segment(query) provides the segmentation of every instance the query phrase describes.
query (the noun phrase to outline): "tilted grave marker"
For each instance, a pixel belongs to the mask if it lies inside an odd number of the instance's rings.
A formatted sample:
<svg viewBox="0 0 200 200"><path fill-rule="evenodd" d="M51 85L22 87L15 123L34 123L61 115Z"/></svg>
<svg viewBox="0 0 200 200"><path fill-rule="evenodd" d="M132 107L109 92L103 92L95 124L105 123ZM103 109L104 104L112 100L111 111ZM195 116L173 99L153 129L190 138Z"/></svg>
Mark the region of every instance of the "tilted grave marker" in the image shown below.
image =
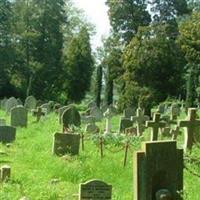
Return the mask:
<svg viewBox="0 0 200 200"><path fill-rule="evenodd" d="M108 185L108 184L102 181L98 180L91 180L85 183L80 184L80 193L79 200L111 200L112 198L112 185Z"/></svg>
<svg viewBox="0 0 200 200"><path fill-rule="evenodd" d="M186 128L185 137L185 141L184 148L186 152L186 148L187 149L191 150L194 143L200 141L196 141L194 140L198 140L199 136L197 135L200 134L198 130L200 126L200 120L198 119L197 118L197 109L195 108L189 108L188 111L188 115L187 120L180 120L178 124L179 124L180 127L184 127Z"/></svg>
<svg viewBox="0 0 200 200"><path fill-rule="evenodd" d="M78 134L55 133L54 135L53 144L53 154L55 154L59 156L66 155L64 154L78 155L79 153L80 139L80 135Z"/></svg>
<svg viewBox="0 0 200 200"><path fill-rule="evenodd" d="M142 144L142 151L139 151L134 154L134 200L156 200L156 195L159 200L161 195L165 195L166 199L170 198L174 200L183 200L179 193L183 190L183 150L177 149L176 145L176 141L157 141L155 142L146 142Z"/></svg>
<svg viewBox="0 0 200 200"><path fill-rule="evenodd" d="M153 121L147 121L146 124L147 127L151 127L152 128L151 137L151 141L156 141L158 138L159 129L162 128L163 128L167 125L165 124L167 123L160 121L160 113L154 113Z"/></svg>
<svg viewBox="0 0 200 200"><path fill-rule="evenodd" d="M14 141L16 137L16 128L9 126L0 126L0 142L5 143L9 143Z"/></svg>
<svg viewBox="0 0 200 200"><path fill-rule="evenodd" d="M28 112L27 109L22 106L16 106L18 107L14 107L11 111L11 126L16 127L27 127L28 116Z"/></svg>
<svg viewBox="0 0 200 200"><path fill-rule="evenodd" d="M138 108L136 112L136 116L134 116L131 118L133 122L134 121L135 121L137 129L137 136L141 136L143 134L145 126L144 128L144 126L146 121L149 120L149 117L145 115L144 114L143 110L140 108Z"/></svg>

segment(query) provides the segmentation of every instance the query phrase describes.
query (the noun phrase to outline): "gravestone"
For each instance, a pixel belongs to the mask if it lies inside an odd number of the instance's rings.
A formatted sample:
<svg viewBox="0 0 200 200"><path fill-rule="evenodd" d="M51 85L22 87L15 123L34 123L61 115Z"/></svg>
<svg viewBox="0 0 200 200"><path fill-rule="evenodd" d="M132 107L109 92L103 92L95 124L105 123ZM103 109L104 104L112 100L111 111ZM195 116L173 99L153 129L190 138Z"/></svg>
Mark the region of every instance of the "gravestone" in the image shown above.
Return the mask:
<svg viewBox="0 0 200 200"><path fill-rule="evenodd" d="M125 118L122 117L120 121L120 125L118 126L120 126L119 131L120 133L124 133L126 131L124 130L133 126L133 121L131 119Z"/></svg>
<svg viewBox="0 0 200 200"><path fill-rule="evenodd" d="M94 107L90 109L90 115L94 117L97 122L101 121L103 117L103 113L101 111L98 107Z"/></svg>
<svg viewBox="0 0 200 200"><path fill-rule="evenodd" d="M16 106L18 107L14 107L11 111L11 126L16 127L27 127L28 116L28 112L27 109L22 106Z"/></svg>
<svg viewBox="0 0 200 200"><path fill-rule="evenodd" d="M144 114L143 110L140 108L138 108L136 112L136 116L134 116L130 119L136 123L137 131L137 136L141 136L143 134L145 126L144 126L146 121L149 120L149 117L145 115Z"/></svg>
<svg viewBox="0 0 200 200"><path fill-rule="evenodd" d="M187 149L191 150L194 143L199 142L200 142L200 132L199 134L200 120L198 119L197 118L197 109L195 108L189 108L188 111L188 116L186 120L182 120L178 122L179 127L183 127L186 128L185 135L185 141L184 148L186 152L186 148Z"/></svg>
<svg viewBox="0 0 200 200"><path fill-rule="evenodd" d="M66 154L77 155L79 154L80 139L80 135L78 134L72 134L60 133L56 133L54 134L53 147L53 154L60 156L62 156Z"/></svg>
<svg viewBox="0 0 200 200"><path fill-rule="evenodd" d="M165 124L167 123L160 121L160 113L154 113L153 120L154 121L147 121L146 124L147 127L151 127L152 128L151 137L151 141L154 141L158 139L158 136L159 128L163 128L167 125Z"/></svg>
<svg viewBox="0 0 200 200"><path fill-rule="evenodd" d="M109 107L105 113L104 112L104 116L106 119L106 127L105 134L108 135L106 134L111 134L112 132L112 121L113 113L112 113L110 108Z"/></svg>
<svg viewBox="0 0 200 200"><path fill-rule="evenodd" d="M35 97L34 96L30 96L26 98L24 107L29 110L31 110L36 109L37 103L37 101Z"/></svg>
<svg viewBox="0 0 200 200"><path fill-rule="evenodd" d="M98 133L99 131L99 127L95 124L95 120L92 116L91 119L91 121L86 125L85 132L88 133Z"/></svg>
<svg viewBox="0 0 200 200"><path fill-rule="evenodd" d="M65 110L69 108L69 106L72 106L70 105L66 106L64 106L60 108L59 109L58 114L59 112L59 122L61 125L62 121L62 116Z"/></svg>
<svg viewBox="0 0 200 200"><path fill-rule="evenodd" d="M1 167L0 172L0 180L1 182L6 181L8 181L10 179L11 175L11 167L7 165L5 165Z"/></svg>
<svg viewBox="0 0 200 200"><path fill-rule="evenodd" d="M79 200L111 200L112 198L112 185L108 185L108 184L102 181L98 180L91 180L85 183L80 184L80 189L79 194L80 192Z"/></svg>
<svg viewBox="0 0 200 200"><path fill-rule="evenodd" d="M173 103L171 106L171 120L176 120L177 118L180 114L180 108L178 104L177 103Z"/></svg>
<svg viewBox="0 0 200 200"><path fill-rule="evenodd" d="M171 129L170 134L172 138L172 140L176 140L179 134L180 135L181 134L180 127L178 126L176 126L175 129Z"/></svg>
<svg viewBox="0 0 200 200"><path fill-rule="evenodd" d="M9 113L10 113L11 109L17 106L18 104L17 99L14 97L12 97L8 99L6 103L6 112Z"/></svg>
<svg viewBox="0 0 200 200"><path fill-rule="evenodd" d="M70 106L63 112L62 119L63 128L66 129L70 128L70 126L73 126L80 127L81 123L81 117L78 111L75 106Z"/></svg>
<svg viewBox="0 0 200 200"><path fill-rule="evenodd" d="M46 112L43 111L41 107L37 107L39 108L32 110L33 116L37 117L36 118L36 121L39 122L42 116L45 116Z"/></svg>
<svg viewBox="0 0 200 200"><path fill-rule="evenodd" d="M0 142L5 143L9 143L14 141L16 137L16 129L14 127L8 126L0 126Z"/></svg>
<svg viewBox="0 0 200 200"><path fill-rule="evenodd" d="M133 108L126 108L124 111L124 118L130 119L131 117L135 115L135 109Z"/></svg>
<svg viewBox="0 0 200 200"><path fill-rule="evenodd" d="M0 126L5 126L6 124L6 120L4 119L0 119Z"/></svg>
<svg viewBox="0 0 200 200"><path fill-rule="evenodd" d="M160 194L170 194L173 200L183 200L179 193L183 190L183 150L177 149L176 145L176 141L161 141L157 142L153 142L147 142L143 143L142 147L142 151L139 151L134 154L134 196L134 200L156 200Z"/></svg>
<svg viewBox="0 0 200 200"><path fill-rule="evenodd" d="M17 98L18 105L23 105L23 103L20 98Z"/></svg>
<svg viewBox="0 0 200 200"><path fill-rule="evenodd" d="M48 103L44 103L46 104L43 104L40 106L44 112L45 109L46 114L49 114L51 111L51 105Z"/></svg>
<svg viewBox="0 0 200 200"><path fill-rule="evenodd" d="M158 111L160 114L164 114L165 112L165 105L166 104L162 103L161 104L160 103L158 107Z"/></svg>
<svg viewBox="0 0 200 200"><path fill-rule="evenodd" d="M1 100L1 108L2 110L6 110L6 106L7 98L5 98Z"/></svg>

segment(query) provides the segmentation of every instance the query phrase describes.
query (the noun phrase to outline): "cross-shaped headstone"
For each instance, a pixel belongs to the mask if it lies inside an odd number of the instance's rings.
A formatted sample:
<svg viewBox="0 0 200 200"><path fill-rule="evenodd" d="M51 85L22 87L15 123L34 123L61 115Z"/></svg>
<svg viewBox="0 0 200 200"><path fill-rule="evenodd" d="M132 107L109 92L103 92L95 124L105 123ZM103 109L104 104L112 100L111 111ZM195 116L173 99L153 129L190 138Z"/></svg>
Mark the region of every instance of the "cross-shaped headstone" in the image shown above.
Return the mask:
<svg viewBox="0 0 200 200"><path fill-rule="evenodd" d="M136 112L136 116L133 116L131 119L136 122L137 132L137 136L141 136L144 130L144 125L145 121L149 120L149 117L145 115L144 114L143 110L140 108L138 108Z"/></svg>
<svg viewBox="0 0 200 200"><path fill-rule="evenodd" d="M151 137L151 141L155 141L159 138L158 137L159 128L164 128L166 126L166 122L164 122L160 121L160 113L154 113L153 120L154 121L147 121L146 124L147 127L151 127L152 128Z"/></svg>
<svg viewBox="0 0 200 200"><path fill-rule="evenodd" d="M34 117L35 115L37 118L37 122L39 122L41 117L44 116L45 116L45 111L44 113L41 107L38 107L37 110L33 110Z"/></svg>
<svg viewBox="0 0 200 200"><path fill-rule="evenodd" d="M195 142L195 134L197 134L197 128L200 127L200 120L197 119L197 113L196 115L197 109L195 108L189 108L188 111L188 118L187 120L183 120L179 121L179 125L180 127L184 127L186 128L185 139L185 146L184 144L185 150L188 149L192 149L192 147Z"/></svg>

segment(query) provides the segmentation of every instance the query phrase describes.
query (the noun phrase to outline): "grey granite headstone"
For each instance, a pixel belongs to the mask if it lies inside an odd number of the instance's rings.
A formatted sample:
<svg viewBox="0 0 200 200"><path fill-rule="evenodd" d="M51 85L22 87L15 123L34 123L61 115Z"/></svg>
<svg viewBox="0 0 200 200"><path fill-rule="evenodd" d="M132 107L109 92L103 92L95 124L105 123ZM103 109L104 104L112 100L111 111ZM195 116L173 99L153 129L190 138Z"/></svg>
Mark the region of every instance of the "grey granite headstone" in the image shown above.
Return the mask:
<svg viewBox="0 0 200 200"><path fill-rule="evenodd" d="M35 97L34 96L31 96L27 97L25 101L25 105L24 105L26 109L30 110L35 109L37 105L37 101Z"/></svg>
<svg viewBox="0 0 200 200"><path fill-rule="evenodd" d="M11 109L17 106L18 104L18 102L16 98L14 97L12 97L8 99L6 103L6 112L9 113L10 113Z"/></svg>
<svg viewBox="0 0 200 200"><path fill-rule="evenodd" d="M16 137L16 128L9 126L0 126L0 142L5 143L9 143L14 141Z"/></svg>
<svg viewBox="0 0 200 200"><path fill-rule="evenodd" d="M11 111L11 126L16 127L27 127L28 116L28 112L27 109L22 106L16 106L18 107L14 107Z"/></svg>

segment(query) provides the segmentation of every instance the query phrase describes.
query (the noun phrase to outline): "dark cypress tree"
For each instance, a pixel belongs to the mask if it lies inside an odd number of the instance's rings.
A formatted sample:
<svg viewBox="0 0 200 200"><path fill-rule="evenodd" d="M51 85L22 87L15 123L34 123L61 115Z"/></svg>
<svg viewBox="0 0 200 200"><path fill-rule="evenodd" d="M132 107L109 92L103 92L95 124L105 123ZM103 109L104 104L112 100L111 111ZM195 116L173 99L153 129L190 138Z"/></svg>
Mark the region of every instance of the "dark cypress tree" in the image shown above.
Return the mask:
<svg viewBox="0 0 200 200"><path fill-rule="evenodd" d="M101 102L101 98L102 84L102 75L103 75L102 71L102 67L100 64L97 68L96 77L95 93L95 98L97 107L100 107Z"/></svg>
<svg viewBox="0 0 200 200"><path fill-rule="evenodd" d="M108 67L107 77L106 80L106 84L105 97L106 105L111 105L113 102L113 84L114 82L112 76L111 77L110 67Z"/></svg>

